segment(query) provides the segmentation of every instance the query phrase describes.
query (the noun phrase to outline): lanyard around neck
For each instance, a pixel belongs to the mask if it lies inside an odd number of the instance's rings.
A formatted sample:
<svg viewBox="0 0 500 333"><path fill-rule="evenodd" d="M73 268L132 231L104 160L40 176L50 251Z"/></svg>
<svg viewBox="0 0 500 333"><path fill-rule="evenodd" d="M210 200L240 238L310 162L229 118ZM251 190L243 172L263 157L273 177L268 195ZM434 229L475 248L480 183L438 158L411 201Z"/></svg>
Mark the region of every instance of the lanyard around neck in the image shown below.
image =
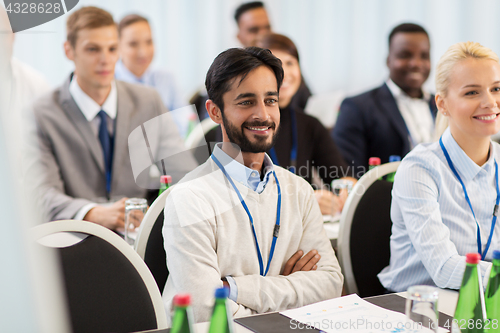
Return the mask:
<svg viewBox="0 0 500 333"><path fill-rule="evenodd" d="M292 136L292 146L290 154L290 164L289 171L296 174L297 156L298 145L296 116L294 108L290 107L289 113L291 118ZM274 164L279 166L278 156L273 146L269 152L272 160Z"/></svg>
<svg viewBox="0 0 500 333"><path fill-rule="evenodd" d="M481 254L481 259L484 260L491 244L491 242L496 222L499 209L500 195L498 175L498 166L496 160L494 160L495 170L496 192L497 192L496 203L494 208L492 221L491 226L490 234L484 252L482 252L482 247L481 238L480 227L478 223L467 192L465 185L461 179L453 164L449 155L444 145L441 136L439 142L447 161L450 168L456 177L459 181L463 189L465 197L474 218L477 228L477 237L478 253Z"/></svg>
<svg viewBox="0 0 500 333"><path fill-rule="evenodd" d="M234 189L239 199L249 218L251 225L256 247L258 258L260 271L260 275L265 276L267 275L273 256L276 242L279 234L280 224L281 200L281 191L279 182L276 175L274 171L272 172L275 178L277 185L278 193L277 214L276 218L276 222L273 233L273 238L268 260L266 269L264 272L263 265L263 261L260 249L258 242L254 225L253 218L246 204L239 191L235 185L233 181L225 169L215 156L212 154L211 156L214 161L221 170L230 183Z"/></svg>

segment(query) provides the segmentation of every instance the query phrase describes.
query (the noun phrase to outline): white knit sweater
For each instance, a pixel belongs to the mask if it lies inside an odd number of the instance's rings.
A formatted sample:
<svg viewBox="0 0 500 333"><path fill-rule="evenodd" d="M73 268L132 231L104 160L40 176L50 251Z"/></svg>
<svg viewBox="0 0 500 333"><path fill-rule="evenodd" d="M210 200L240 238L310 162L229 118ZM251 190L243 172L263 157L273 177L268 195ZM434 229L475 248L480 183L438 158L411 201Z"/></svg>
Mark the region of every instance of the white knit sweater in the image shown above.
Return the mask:
<svg viewBox="0 0 500 333"><path fill-rule="evenodd" d="M275 171L282 191L281 226L275 250L267 276L260 276L255 243L249 219L234 190L214 161L210 159L186 176L184 180L172 188L166 202L163 232L168 266L170 273L164 290L163 297L166 309L170 313L172 298L177 293L184 292L191 293L195 322L209 321L213 305L215 288L222 287L221 277L233 276L238 289L237 302L229 301L235 317L297 307L340 296L342 291L343 279L337 259L324 230L322 217L311 187L306 181L282 168L275 166ZM253 217L256 233L263 259L266 268L276 219L277 201L277 187L275 179L271 176L269 182L263 192L259 194L239 183L235 182ZM296 272L287 276L280 275L288 259L299 249L306 253L313 249L317 249L321 257L316 271Z"/></svg>

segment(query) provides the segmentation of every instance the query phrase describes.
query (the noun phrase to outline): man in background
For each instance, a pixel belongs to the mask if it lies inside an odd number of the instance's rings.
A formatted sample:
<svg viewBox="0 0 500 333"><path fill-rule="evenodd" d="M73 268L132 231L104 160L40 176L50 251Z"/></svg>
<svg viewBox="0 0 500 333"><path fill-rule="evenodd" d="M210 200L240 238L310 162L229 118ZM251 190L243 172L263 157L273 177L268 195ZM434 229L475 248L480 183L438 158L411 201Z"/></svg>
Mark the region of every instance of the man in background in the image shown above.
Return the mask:
<svg viewBox="0 0 500 333"><path fill-rule="evenodd" d="M185 151L184 145L175 125L168 115L160 97L154 89L114 80L114 70L118 55L118 33L116 24L109 13L97 7L83 7L69 15L67 22L67 40L64 44L65 55L75 64L75 69L60 87L39 99L34 106L37 128L38 147L40 154L41 173L37 178L41 198L49 220L66 219L82 219L100 224L111 229L124 227L124 204L127 197L147 197L149 168L137 175L137 166L150 165L169 155L177 154L175 158L163 159L162 171L177 180L196 166L191 154ZM151 158L144 161L130 156L134 153Z"/></svg>
<svg viewBox="0 0 500 333"><path fill-rule="evenodd" d="M261 1L244 3L238 7L235 11L234 17L238 27L237 37L243 47L256 46L257 40L272 32L270 23L266 9ZM304 110L306 106L308 99L311 95L311 92L303 77L299 89L293 97L291 103L292 106L297 106L297 109Z"/></svg>
<svg viewBox="0 0 500 333"><path fill-rule="evenodd" d="M341 105L338 118L332 133L334 139L348 164L352 164L358 177L362 176L368 169L368 161L370 157L379 157L382 163L388 163L390 155L397 155L402 158L415 146L420 143L432 142L435 116L437 111L434 100L434 96L425 91L422 86L427 79L431 68L430 59L430 44L429 37L425 29L418 25L409 23L405 23L395 27L389 35L389 54L387 58L387 64L390 74L386 82L381 86L357 96L345 99Z"/></svg>
<svg viewBox="0 0 500 333"><path fill-rule="evenodd" d="M234 17L238 26L237 38L244 47L254 46L256 41L260 36L268 34L271 32L271 27L266 10L263 3L260 1L255 1L242 4L236 9Z"/></svg>
<svg viewBox="0 0 500 333"><path fill-rule="evenodd" d="M243 47L255 46L256 39L261 36L271 32L271 27L266 10L263 3L260 1L242 3L235 11L234 18L238 27L237 37ZM190 100L190 103L195 105L199 116L200 120L207 118L208 114L206 109L205 104L208 99L207 93L205 89L201 89L193 95Z"/></svg>

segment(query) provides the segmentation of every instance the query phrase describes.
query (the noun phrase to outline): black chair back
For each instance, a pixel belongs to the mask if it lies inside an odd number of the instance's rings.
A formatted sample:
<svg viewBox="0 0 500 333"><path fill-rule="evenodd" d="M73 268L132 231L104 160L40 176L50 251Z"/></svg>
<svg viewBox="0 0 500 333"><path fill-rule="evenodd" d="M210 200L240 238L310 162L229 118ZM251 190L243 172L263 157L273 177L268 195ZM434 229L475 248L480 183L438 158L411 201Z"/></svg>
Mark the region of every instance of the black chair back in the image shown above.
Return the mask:
<svg viewBox="0 0 500 333"><path fill-rule="evenodd" d="M129 332L153 329L157 328L157 321L155 315L155 310L148 291L140 275L132 263L116 248L101 238L91 235L80 242L71 246L58 249L61 259L62 267L67 293L67 297L72 325L74 333Z"/></svg>
<svg viewBox="0 0 500 333"><path fill-rule="evenodd" d="M390 258L390 241L392 222L390 217L391 195L393 183L383 180L376 180L366 191L358 204L353 217L350 238L350 251L352 268L360 297L366 297L378 295L385 293L385 288L380 284L377 275L380 271L389 264Z"/></svg>
<svg viewBox="0 0 500 333"><path fill-rule="evenodd" d="M164 220L163 210L159 215L150 232L145 251L144 260L151 272L158 286L160 293L162 293L168 277L169 273L166 263L166 253L164 247L164 240L162 235L162 231Z"/></svg>

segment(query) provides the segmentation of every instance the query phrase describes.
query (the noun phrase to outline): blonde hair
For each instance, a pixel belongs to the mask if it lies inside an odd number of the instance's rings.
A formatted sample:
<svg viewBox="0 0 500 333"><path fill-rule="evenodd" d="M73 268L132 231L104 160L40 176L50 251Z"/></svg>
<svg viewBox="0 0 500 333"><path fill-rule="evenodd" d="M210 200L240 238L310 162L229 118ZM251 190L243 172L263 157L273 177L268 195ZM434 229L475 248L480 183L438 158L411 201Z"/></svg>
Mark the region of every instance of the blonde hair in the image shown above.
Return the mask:
<svg viewBox="0 0 500 333"><path fill-rule="evenodd" d="M436 84L436 93L441 95L446 96L450 81L449 79L454 65L460 61L468 58L481 59L487 59L492 60L498 63L500 62L498 56L490 49L476 42L472 42L462 42L452 45L443 55L439 61L436 68L435 82Z"/></svg>
<svg viewBox="0 0 500 333"><path fill-rule="evenodd" d="M439 111L436 116L433 137L433 141L438 141L447 128L449 124L448 118L442 115Z"/></svg>

